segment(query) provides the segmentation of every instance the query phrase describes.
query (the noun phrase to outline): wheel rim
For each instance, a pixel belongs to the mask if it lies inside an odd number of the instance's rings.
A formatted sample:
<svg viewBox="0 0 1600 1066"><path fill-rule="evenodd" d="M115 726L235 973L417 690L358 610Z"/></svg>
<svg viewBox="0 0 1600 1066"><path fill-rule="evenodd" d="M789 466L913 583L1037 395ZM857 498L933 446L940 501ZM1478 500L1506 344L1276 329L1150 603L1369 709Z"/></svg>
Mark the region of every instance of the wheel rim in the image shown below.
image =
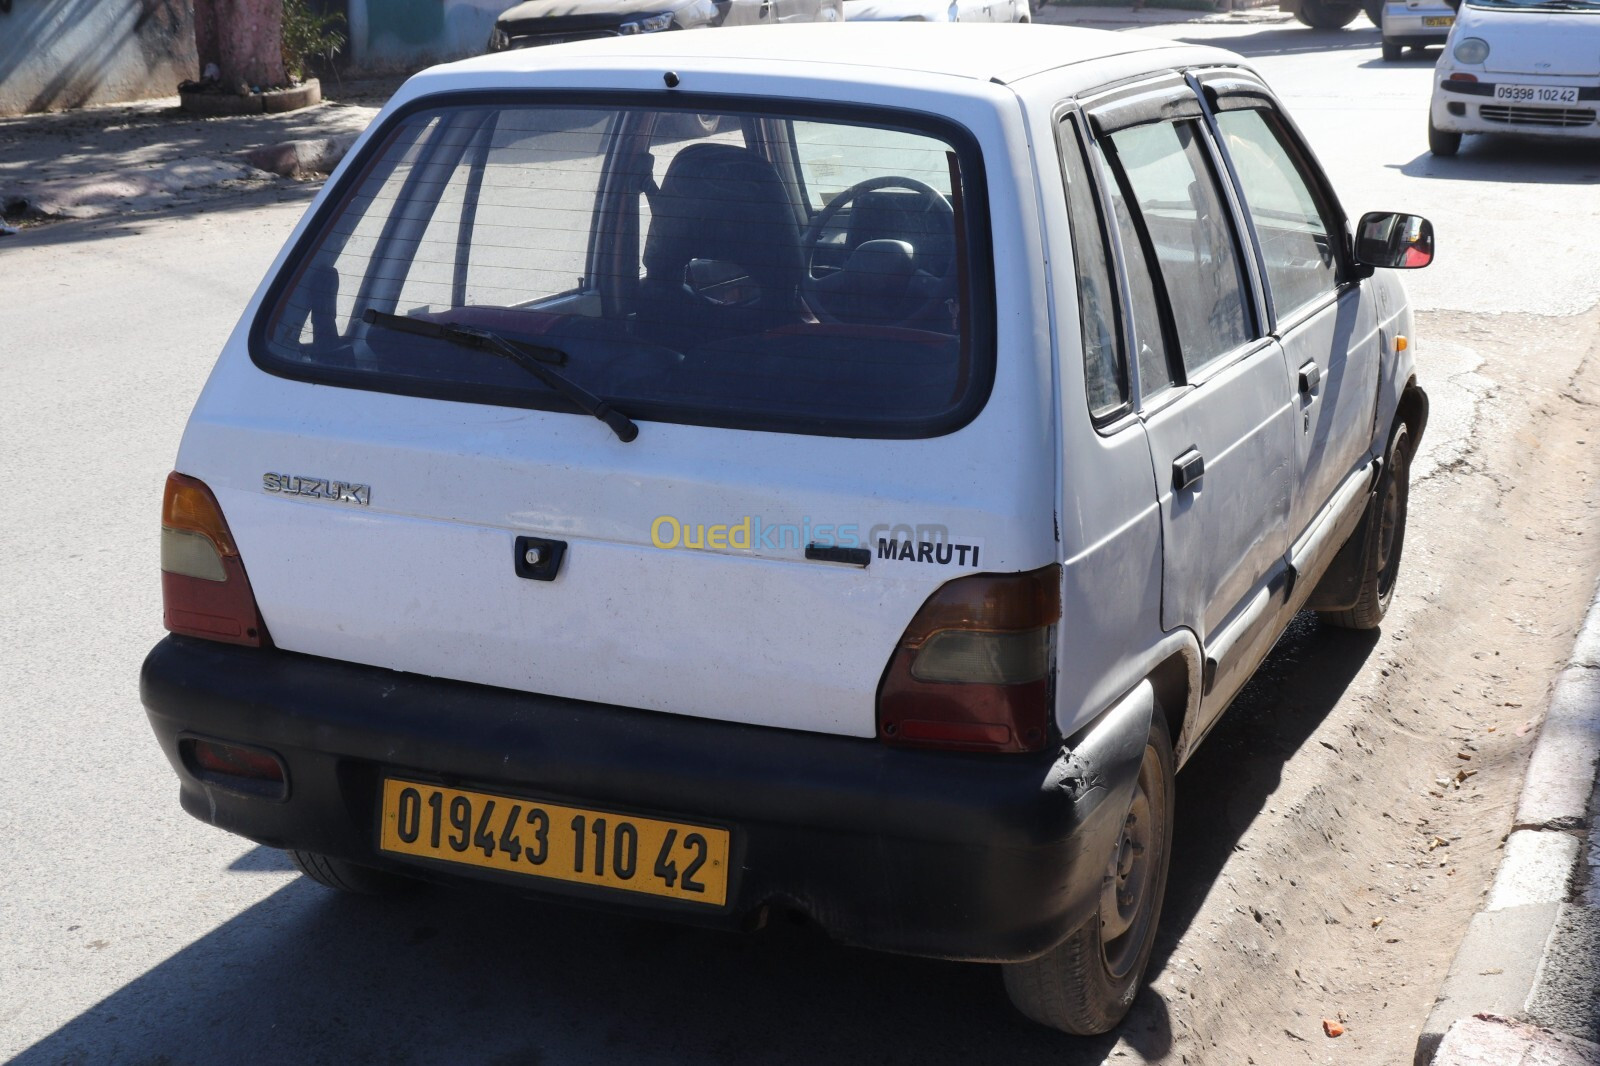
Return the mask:
<svg viewBox="0 0 1600 1066"><path fill-rule="evenodd" d="M1155 907L1157 865L1162 854L1164 828L1158 825L1153 811L1166 811L1165 788L1159 757L1152 748L1146 747L1135 788L1135 793L1105 877L1100 905L1101 949L1106 969L1115 978L1122 978L1139 963Z"/></svg>
<svg viewBox="0 0 1600 1066"><path fill-rule="evenodd" d="M1378 589L1380 597L1388 597L1392 591L1397 570L1403 526L1402 509L1407 471L1407 457L1397 448L1392 461L1381 511L1378 550Z"/></svg>

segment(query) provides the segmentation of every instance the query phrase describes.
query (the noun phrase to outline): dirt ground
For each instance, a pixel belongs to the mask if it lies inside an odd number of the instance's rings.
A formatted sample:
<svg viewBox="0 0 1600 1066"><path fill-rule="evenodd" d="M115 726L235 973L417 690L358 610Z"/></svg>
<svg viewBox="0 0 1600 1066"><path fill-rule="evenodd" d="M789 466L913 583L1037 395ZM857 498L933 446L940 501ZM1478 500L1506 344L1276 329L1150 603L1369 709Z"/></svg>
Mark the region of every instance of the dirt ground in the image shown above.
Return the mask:
<svg viewBox="0 0 1600 1066"><path fill-rule="evenodd" d="M1195 1064L1406 1063L1469 919L1481 907L1501 855L1550 685L1564 663L1600 573L1600 503L1595 490L1600 439L1600 312L1577 317L1425 315L1419 321L1418 370L1441 416L1430 426L1413 472L1409 527L1396 602L1379 635L1339 631L1303 615L1179 779L1177 844L1151 988L1144 993L1111 1058ZM1328 1036L1325 1019L1344 1030Z"/></svg>

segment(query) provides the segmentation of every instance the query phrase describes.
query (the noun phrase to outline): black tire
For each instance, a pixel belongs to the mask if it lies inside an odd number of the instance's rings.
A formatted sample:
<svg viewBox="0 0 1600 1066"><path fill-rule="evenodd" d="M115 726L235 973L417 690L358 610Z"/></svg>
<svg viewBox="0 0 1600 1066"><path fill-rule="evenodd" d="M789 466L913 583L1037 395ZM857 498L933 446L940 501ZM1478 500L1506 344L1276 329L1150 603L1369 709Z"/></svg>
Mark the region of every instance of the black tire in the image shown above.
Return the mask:
<svg viewBox="0 0 1600 1066"><path fill-rule="evenodd" d="M323 886L344 893L372 896L393 894L410 887L412 883L403 877L318 853L290 849L286 852L292 863L304 875Z"/></svg>
<svg viewBox="0 0 1600 1066"><path fill-rule="evenodd" d="M721 116L714 114L697 114L691 113L680 116L677 123L677 132L679 136L686 138L696 138L709 136L717 132L721 124Z"/></svg>
<svg viewBox="0 0 1600 1066"><path fill-rule="evenodd" d="M1318 612L1324 621L1338 627L1359 630L1371 630L1380 625L1392 601L1402 556L1408 503L1411 444L1407 427L1402 422L1391 437L1387 459L1377 492L1370 503L1366 523L1367 542L1365 550L1366 567L1362 574L1359 596L1354 607L1344 611Z"/></svg>
<svg viewBox="0 0 1600 1066"><path fill-rule="evenodd" d="M1442 130L1436 127L1430 119L1428 133L1428 142L1430 151L1433 155L1445 157L1452 157L1456 155L1460 148L1462 137L1461 132Z"/></svg>
<svg viewBox="0 0 1600 1066"><path fill-rule="evenodd" d="M1059 945L1037 959L1002 966L1006 990L1014 1006L1032 1020L1073 1035L1087 1036L1107 1033L1126 1016L1143 981L1157 929L1170 861L1174 800L1174 758L1167 728L1159 707L1153 717L1132 804L1110 866L1100 905L1088 920ZM1114 925L1120 931L1108 942L1103 932ZM1132 900L1123 907L1124 889Z"/></svg>
<svg viewBox="0 0 1600 1066"><path fill-rule="evenodd" d="M1381 30L1384 0L1365 0L1362 7L1370 22Z"/></svg>
<svg viewBox="0 0 1600 1066"><path fill-rule="evenodd" d="M1396 62L1401 60L1404 50L1404 46L1398 43L1385 40L1382 43L1381 53L1383 61L1388 62Z"/></svg>
<svg viewBox="0 0 1600 1066"><path fill-rule="evenodd" d="M1296 18L1305 25L1319 29L1337 29L1345 27L1362 12L1362 5L1357 2L1341 2L1341 0L1300 0L1296 13Z"/></svg>

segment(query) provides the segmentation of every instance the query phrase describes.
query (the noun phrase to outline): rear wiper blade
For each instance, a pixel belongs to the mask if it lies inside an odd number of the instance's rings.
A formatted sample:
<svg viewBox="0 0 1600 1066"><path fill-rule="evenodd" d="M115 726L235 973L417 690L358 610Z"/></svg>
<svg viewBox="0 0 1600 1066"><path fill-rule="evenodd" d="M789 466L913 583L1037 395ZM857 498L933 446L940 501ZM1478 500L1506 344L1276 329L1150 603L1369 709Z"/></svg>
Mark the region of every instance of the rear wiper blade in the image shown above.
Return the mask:
<svg viewBox="0 0 1600 1066"><path fill-rule="evenodd" d="M633 441L638 435L638 426L622 412L546 364L565 365L567 353L555 348L510 342L491 331L439 323L389 313L367 308L361 317L367 324L424 337L444 340L459 346L484 351L508 360L539 379L550 388L584 412L602 421L625 443Z"/></svg>

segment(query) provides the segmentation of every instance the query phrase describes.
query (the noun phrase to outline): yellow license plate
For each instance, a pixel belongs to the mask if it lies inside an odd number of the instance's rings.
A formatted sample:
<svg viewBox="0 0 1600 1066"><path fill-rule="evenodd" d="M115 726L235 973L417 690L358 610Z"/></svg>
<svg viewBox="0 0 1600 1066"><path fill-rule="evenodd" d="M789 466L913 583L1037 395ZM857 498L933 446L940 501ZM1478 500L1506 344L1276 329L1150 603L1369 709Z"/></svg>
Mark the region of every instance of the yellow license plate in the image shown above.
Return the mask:
<svg viewBox="0 0 1600 1066"><path fill-rule="evenodd" d="M1448 27L1453 25L1454 16L1427 16L1422 19L1422 22L1425 27Z"/></svg>
<svg viewBox="0 0 1600 1066"><path fill-rule="evenodd" d="M545 802L389 778L384 780L380 845L382 851L483 868L721 906L726 902L730 840L727 830L565 806Z"/></svg>

